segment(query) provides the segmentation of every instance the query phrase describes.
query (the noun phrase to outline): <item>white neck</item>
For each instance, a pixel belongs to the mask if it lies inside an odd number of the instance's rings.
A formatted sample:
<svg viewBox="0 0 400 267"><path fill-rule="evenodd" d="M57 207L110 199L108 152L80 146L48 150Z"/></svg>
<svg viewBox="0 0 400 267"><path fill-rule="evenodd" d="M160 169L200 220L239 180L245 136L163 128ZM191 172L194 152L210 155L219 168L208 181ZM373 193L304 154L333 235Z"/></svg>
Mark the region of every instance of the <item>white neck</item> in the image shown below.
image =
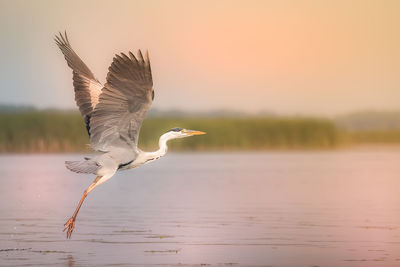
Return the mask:
<svg viewBox="0 0 400 267"><path fill-rule="evenodd" d="M167 141L168 141L175 138L168 132L164 134L159 138L159 148L157 151L151 152L147 152L147 157L145 158L151 159L155 159L165 155L166 154L168 149L167 145Z"/></svg>
<svg viewBox="0 0 400 267"><path fill-rule="evenodd" d="M168 149L167 145L167 141L174 138L168 133L164 133L159 139L159 150L155 152L161 156L165 155Z"/></svg>

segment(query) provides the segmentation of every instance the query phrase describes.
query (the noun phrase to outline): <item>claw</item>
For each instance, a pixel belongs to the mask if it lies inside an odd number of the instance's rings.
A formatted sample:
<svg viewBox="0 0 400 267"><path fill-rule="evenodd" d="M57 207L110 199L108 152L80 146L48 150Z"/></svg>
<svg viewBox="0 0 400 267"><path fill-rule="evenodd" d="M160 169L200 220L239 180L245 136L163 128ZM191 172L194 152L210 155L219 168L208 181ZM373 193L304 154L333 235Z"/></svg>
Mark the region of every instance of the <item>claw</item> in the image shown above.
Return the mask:
<svg viewBox="0 0 400 267"><path fill-rule="evenodd" d="M75 218L73 217L71 217L64 225L65 227L63 231L63 233L66 229L67 231L67 238L70 239L73 231L75 222Z"/></svg>

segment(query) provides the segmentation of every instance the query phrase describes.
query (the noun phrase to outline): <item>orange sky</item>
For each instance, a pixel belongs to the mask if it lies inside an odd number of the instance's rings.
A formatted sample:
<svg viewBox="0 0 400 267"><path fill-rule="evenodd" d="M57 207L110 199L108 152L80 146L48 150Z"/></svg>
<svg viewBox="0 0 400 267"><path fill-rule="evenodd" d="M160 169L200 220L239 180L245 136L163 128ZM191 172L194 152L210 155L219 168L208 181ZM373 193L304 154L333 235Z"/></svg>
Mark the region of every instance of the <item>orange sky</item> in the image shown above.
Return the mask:
<svg viewBox="0 0 400 267"><path fill-rule="evenodd" d="M0 3L0 38L2 43L0 73L2 82L0 102L62 108L74 107L71 74L52 40L53 34L60 30L67 29L72 45L102 82L114 53L138 49L149 49L152 65L156 96L154 108L174 108L191 110L232 109L251 112L272 111L283 114L333 115L363 109L400 109L400 15L400 1L140 1L34 1L2 1Z"/></svg>

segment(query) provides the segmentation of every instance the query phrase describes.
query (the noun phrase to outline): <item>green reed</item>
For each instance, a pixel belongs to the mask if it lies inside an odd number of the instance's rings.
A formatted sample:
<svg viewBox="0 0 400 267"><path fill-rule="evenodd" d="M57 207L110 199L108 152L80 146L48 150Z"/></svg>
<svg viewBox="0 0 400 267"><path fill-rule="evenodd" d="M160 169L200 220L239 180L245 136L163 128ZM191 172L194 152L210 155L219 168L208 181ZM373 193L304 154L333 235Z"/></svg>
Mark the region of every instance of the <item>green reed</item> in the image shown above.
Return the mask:
<svg viewBox="0 0 400 267"><path fill-rule="evenodd" d="M332 121L325 119L279 117L275 118L157 118L149 118L144 121L139 140L139 148L151 150L157 148L159 136L171 128L178 127L204 131L209 134L169 142L169 147L174 150L256 150L279 149L330 149L343 145L365 143L400 143L400 131L378 132L346 132L337 129ZM90 152L89 141L83 121L79 113L53 111L36 111L20 113L0 114L0 152Z"/></svg>

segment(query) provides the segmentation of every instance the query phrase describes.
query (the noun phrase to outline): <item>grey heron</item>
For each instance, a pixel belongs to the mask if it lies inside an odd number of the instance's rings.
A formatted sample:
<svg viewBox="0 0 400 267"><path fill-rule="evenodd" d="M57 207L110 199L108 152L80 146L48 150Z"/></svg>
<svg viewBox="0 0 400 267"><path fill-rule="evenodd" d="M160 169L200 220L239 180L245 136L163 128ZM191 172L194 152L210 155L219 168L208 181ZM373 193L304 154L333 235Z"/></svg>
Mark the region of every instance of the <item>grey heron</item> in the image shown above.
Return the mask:
<svg viewBox="0 0 400 267"><path fill-rule="evenodd" d="M131 51L128 56L123 53L115 55L106 78L106 83L102 85L72 48L66 33L55 36L55 42L61 50L67 62L73 73L73 82L76 103L83 117L90 140L90 145L98 154L92 157L87 157L80 161L65 161L66 167L73 172L95 174L96 178L84 192L73 214L65 224L64 232L67 229L67 238L70 238L74 229L76 218L82 204L89 193L96 187L110 179L118 171L132 169L160 158L167 153L167 142L172 139L204 134L205 132L176 128L170 130L159 137L159 150L152 152L145 152L138 148L139 132L147 111L150 107L154 98L154 91L149 57L147 51L144 58L139 49L136 57Z"/></svg>

